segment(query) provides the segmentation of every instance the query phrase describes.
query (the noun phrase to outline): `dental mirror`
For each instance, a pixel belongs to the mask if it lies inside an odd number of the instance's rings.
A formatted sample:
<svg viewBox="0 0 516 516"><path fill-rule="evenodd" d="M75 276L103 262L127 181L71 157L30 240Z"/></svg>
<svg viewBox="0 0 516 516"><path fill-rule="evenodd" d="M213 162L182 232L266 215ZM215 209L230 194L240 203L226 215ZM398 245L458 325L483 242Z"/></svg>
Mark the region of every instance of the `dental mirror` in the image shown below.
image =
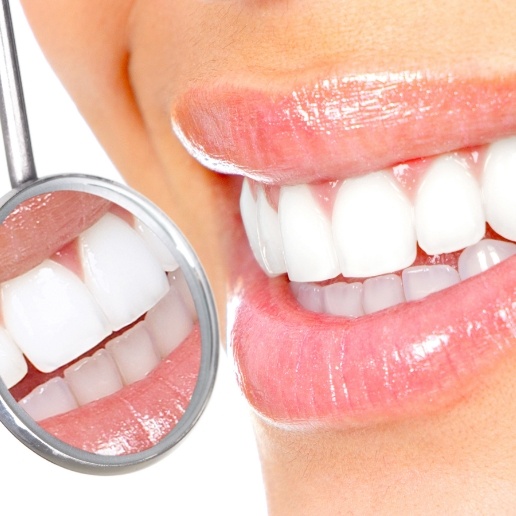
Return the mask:
<svg viewBox="0 0 516 516"><path fill-rule="evenodd" d="M179 443L197 422L211 394L217 369L219 334L213 297L201 264L185 237L163 212L138 193L121 184L94 176L73 174L38 178L35 170L8 0L2 0L0 31L2 53L0 67L0 113L9 174L13 189L0 202L0 420L18 439L41 456L65 468L92 473L124 472L156 459Z"/></svg>

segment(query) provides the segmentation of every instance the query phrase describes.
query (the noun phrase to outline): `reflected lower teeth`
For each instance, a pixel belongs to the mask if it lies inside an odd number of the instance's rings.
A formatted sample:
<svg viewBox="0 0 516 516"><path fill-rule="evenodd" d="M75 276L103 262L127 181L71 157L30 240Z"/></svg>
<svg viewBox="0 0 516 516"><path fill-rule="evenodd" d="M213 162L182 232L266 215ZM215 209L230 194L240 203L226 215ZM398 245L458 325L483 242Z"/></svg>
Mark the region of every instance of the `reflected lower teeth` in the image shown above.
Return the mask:
<svg viewBox="0 0 516 516"><path fill-rule="evenodd" d="M64 412L109 394L144 377L191 332L196 316L185 280L170 254L153 233L140 224L134 228L115 215L108 213L76 239L85 282L66 267L51 259L45 260L37 267L0 285L2 297L2 312L5 328L0 328L0 375L9 389L26 377L28 369L23 353L39 371L51 372L71 362L96 346L112 332L129 325L146 313L145 318L121 335L109 341L106 347L68 367L64 372L64 378L53 378L35 389L20 402L33 418L39 420Z"/></svg>
<svg viewBox="0 0 516 516"><path fill-rule="evenodd" d="M244 181L240 203L243 222L254 255L263 270L271 276L287 273L294 293L301 305L310 310L338 315L356 316L374 312L405 301L418 299L452 285L501 261L516 253L516 245L510 242L482 239L486 231L486 222L503 238L516 242L516 137L511 137L477 150L452 153L433 159L418 184L411 186L394 177L404 170L398 167L391 172L382 171L326 185L325 194L332 198L320 203L320 190L310 185L285 186L276 191L272 189L266 194L262 186ZM430 256L464 250L459 260L458 271L447 265L429 265L414 267L418 246ZM341 274L346 278L370 278L352 283L342 282L324 286L312 283L332 279ZM273 200L275 192L279 200L275 209ZM391 274L402 270L402 275Z"/></svg>

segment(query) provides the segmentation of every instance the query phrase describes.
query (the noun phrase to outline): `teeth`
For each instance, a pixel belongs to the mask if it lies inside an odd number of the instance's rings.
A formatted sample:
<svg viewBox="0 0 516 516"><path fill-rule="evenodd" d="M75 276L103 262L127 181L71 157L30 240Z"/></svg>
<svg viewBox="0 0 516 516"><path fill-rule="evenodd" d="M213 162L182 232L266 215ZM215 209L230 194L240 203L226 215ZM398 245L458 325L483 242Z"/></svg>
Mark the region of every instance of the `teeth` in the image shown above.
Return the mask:
<svg viewBox="0 0 516 516"><path fill-rule="evenodd" d="M84 405L91 402L114 393L123 388L123 383L115 362L107 350L101 349L89 357L82 359L64 371L64 378L71 390L80 405Z"/></svg>
<svg viewBox="0 0 516 516"><path fill-rule="evenodd" d="M164 271L174 271L178 268L178 264L170 252L158 237L144 224L138 220L135 225L137 232L143 239L147 245L148 249L152 252Z"/></svg>
<svg viewBox="0 0 516 516"><path fill-rule="evenodd" d="M28 369L27 364L19 347L17 347L8 333L5 329L0 328L0 376L8 388L10 388L19 382L27 373Z"/></svg>
<svg viewBox="0 0 516 516"><path fill-rule="evenodd" d="M176 289L188 310L191 317L194 322L198 319L196 307L186 280L182 271L179 268L178 270L168 273L168 279L170 286Z"/></svg>
<svg viewBox="0 0 516 516"><path fill-rule="evenodd" d="M412 208L410 203L392 178L385 173L380 172L344 181L338 193L333 210L333 233L342 274L347 277L364 277L373 276L401 269L413 263L416 256L416 239L412 218Z"/></svg>
<svg viewBox="0 0 516 516"><path fill-rule="evenodd" d="M464 250L461 254L458 261L458 270L461 280L463 280L485 271L516 254L516 244L511 242L507 242L489 239L485 239L474 245Z"/></svg>
<svg viewBox="0 0 516 516"><path fill-rule="evenodd" d="M120 336L112 340L107 344L105 349L109 352L115 361L124 383L127 385L131 384L143 378L159 364L161 358L153 343L144 323L140 322Z"/></svg>
<svg viewBox="0 0 516 516"><path fill-rule="evenodd" d="M280 192L279 211L279 217L284 246L284 253L289 279L296 282L318 281L334 277L339 274L338 263L334 248L330 222L312 195L308 186L304 185L282 187Z"/></svg>
<svg viewBox="0 0 516 516"><path fill-rule="evenodd" d="M468 169L459 159L452 156L443 156L436 159L426 174L417 194L415 204L415 214L417 237L419 245L426 253L430 255L457 251L477 242L485 235L485 220L483 212L481 191L477 182Z"/></svg>
<svg viewBox="0 0 516 516"><path fill-rule="evenodd" d="M489 148L482 178L482 185L487 221L498 234L510 240L516 240L516 136L492 144Z"/></svg>
<svg viewBox="0 0 516 516"><path fill-rule="evenodd" d="M365 314L362 307L362 293L363 287L360 282L350 283L335 283L324 287L324 294L325 312L334 315L353 317L358 317Z"/></svg>
<svg viewBox="0 0 516 516"><path fill-rule="evenodd" d="M79 246L86 285L92 293L106 315L113 329L117 330L131 323L155 304L168 291L168 283L165 274L157 261L137 233L127 224L116 216L108 213L94 225L79 236Z"/></svg>
<svg viewBox="0 0 516 516"><path fill-rule="evenodd" d="M22 408L36 421L41 421L47 418L67 412L76 408L79 406L66 381L60 377L56 377L39 386L19 402Z"/></svg>
<svg viewBox="0 0 516 516"><path fill-rule="evenodd" d="M418 266L405 269L402 273L402 279L405 297L407 301L411 301L421 299L429 295L454 285L460 282L460 278L458 272L448 265L435 265L433 266Z"/></svg>
<svg viewBox="0 0 516 516"><path fill-rule="evenodd" d="M363 302L364 311L367 315L396 305L405 302L405 297L402 282L400 277L394 274L390 274L368 279L364 281Z"/></svg>
<svg viewBox="0 0 516 516"><path fill-rule="evenodd" d="M324 302L322 290L322 287L312 283L303 283L291 282L290 286L295 295L298 302L303 308L313 312L319 313L324 311Z"/></svg>
<svg viewBox="0 0 516 516"><path fill-rule="evenodd" d="M7 330L15 342L36 368L43 372L50 372L68 363L87 351L112 332L104 315L88 290L78 277L63 266L51 260L45 260L42 264L22 275L2 284L1 289L4 321Z"/></svg>
<svg viewBox="0 0 516 516"><path fill-rule="evenodd" d="M272 276L281 274L287 272L285 261L283 254L283 244L278 213L269 205L264 191L261 187L258 191L257 202L258 235L262 259L267 272Z"/></svg>

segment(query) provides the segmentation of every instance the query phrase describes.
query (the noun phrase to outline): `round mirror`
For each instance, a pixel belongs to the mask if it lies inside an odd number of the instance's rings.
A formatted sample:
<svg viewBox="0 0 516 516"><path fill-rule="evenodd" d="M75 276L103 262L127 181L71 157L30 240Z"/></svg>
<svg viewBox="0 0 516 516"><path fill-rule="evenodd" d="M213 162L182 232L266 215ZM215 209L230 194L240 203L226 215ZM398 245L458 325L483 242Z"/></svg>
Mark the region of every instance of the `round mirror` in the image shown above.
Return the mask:
<svg viewBox="0 0 516 516"><path fill-rule="evenodd" d="M161 455L180 441L198 419L212 390L218 357L218 330L213 298L203 271L191 247L175 225L157 208L132 190L107 180L88 176L72 175L44 178L7 195L0 209L0 382L2 422L22 441L47 459L73 469L108 472L135 466Z"/></svg>

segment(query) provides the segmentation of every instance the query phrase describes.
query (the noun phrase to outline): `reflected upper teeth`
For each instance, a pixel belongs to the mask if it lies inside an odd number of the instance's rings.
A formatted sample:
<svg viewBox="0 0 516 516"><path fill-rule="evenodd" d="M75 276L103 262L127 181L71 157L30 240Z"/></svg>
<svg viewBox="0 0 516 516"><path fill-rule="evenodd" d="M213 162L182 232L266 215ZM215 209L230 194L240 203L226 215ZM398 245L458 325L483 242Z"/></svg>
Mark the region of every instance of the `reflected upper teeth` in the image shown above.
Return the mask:
<svg viewBox="0 0 516 516"><path fill-rule="evenodd" d="M113 392L144 377L191 332L195 318L185 280L173 258L161 242L143 224L135 223L134 228L114 214L108 213L76 239L83 279L63 265L49 258L33 269L0 285L4 328L0 326L0 376L9 388L21 381L29 371L24 354L38 370L48 373L68 364L94 347L113 332L130 324L146 313L145 318L90 357L82 359L64 370L64 378L54 378L38 387L19 403L37 420L64 412Z"/></svg>
<svg viewBox="0 0 516 516"><path fill-rule="evenodd" d="M393 171L380 171L342 181L337 184L333 200L325 204L320 202L313 187L309 185L282 186L279 190L277 208L272 206L272 193L266 194L262 186L244 181L240 202L241 214L253 254L264 271L271 276L288 273L295 296L302 305L313 311L352 316L371 313L404 301L417 299L452 285L497 263L516 253L516 243L483 239L487 224L504 239L516 241L516 136L496 142L479 150L443 155L432 160L417 185L410 187L396 179ZM461 255L457 270L447 265L430 265L411 267L416 259L418 245L429 256L467 249ZM325 287L312 283L334 278L340 274L349 278L369 278L364 281L335 283Z"/></svg>

